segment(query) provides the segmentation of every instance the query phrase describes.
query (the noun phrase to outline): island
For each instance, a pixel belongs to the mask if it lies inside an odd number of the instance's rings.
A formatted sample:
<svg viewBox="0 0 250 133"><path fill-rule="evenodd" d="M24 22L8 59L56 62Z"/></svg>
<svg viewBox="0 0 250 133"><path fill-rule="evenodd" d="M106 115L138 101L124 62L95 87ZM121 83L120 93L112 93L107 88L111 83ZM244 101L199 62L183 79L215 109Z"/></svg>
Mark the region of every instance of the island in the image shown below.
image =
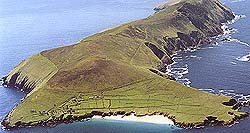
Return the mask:
<svg viewBox="0 0 250 133"><path fill-rule="evenodd" d="M5 129L15 129L27 127L41 126L52 127L62 123L70 123L76 121L83 121L98 116L104 117L121 115L126 116L132 115L137 117L150 116L163 116L173 121L174 125L187 129L221 125L222 126L232 125L237 121L250 115L246 112L239 112L239 108L244 105L236 101L227 96L209 93L177 83L173 77L169 76L166 72L167 65L173 63L172 56L176 51L192 49L211 43L215 37L223 33L222 25L236 18L232 11L218 0L171 0L155 8L155 13L147 18L124 24L104 30L86 38L72 45L43 51L23 61L18 65L3 78L3 85L6 87L19 89L27 93L24 99L15 107L6 116L2 123ZM244 104L249 106L249 102Z"/></svg>

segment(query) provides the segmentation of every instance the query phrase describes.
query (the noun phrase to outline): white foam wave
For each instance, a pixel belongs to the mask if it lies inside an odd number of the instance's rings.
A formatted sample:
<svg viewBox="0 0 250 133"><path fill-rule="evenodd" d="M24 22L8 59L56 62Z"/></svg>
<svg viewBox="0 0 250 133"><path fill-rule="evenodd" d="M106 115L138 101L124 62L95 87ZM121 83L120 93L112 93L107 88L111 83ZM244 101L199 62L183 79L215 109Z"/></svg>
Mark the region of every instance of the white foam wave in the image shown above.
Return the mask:
<svg viewBox="0 0 250 133"><path fill-rule="evenodd" d="M234 62L231 62L231 64L236 65L238 63Z"/></svg>
<svg viewBox="0 0 250 133"><path fill-rule="evenodd" d="M178 82L190 87L191 81L188 80L190 79L188 79L183 76L189 73L188 66L187 64L178 63L177 61L183 60L183 58L189 58L189 56L187 57L183 57L179 55L179 51L178 53L176 53L172 56L174 61L175 62L167 66L167 71L166 73L171 76L175 78L177 82ZM194 57L193 55L192 57Z"/></svg>
<svg viewBox="0 0 250 133"><path fill-rule="evenodd" d="M169 71L170 69L169 74L171 75L178 79L181 79L184 75L188 74L188 68L170 68Z"/></svg>
<svg viewBox="0 0 250 133"><path fill-rule="evenodd" d="M207 47L203 47L203 48L200 49L203 50L207 49Z"/></svg>
<svg viewBox="0 0 250 133"><path fill-rule="evenodd" d="M178 63L179 62L175 61L170 65L174 65Z"/></svg>
<svg viewBox="0 0 250 133"><path fill-rule="evenodd" d="M232 3L243 2L247 0L245 0L233 0Z"/></svg>
<svg viewBox="0 0 250 133"><path fill-rule="evenodd" d="M198 89L201 90L206 91L212 93L214 93L214 90L212 89Z"/></svg>
<svg viewBox="0 0 250 133"><path fill-rule="evenodd" d="M223 31L223 35L227 35L231 33L231 32L228 27L229 26L225 24L224 23L221 27Z"/></svg>
<svg viewBox="0 0 250 133"><path fill-rule="evenodd" d="M249 54L241 57L235 58L239 61L241 61L246 62L250 60L250 52Z"/></svg>
<svg viewBox="0 0 250 133"><path fill-rule="evenodd" d="M201 90L206 91L211 93L218 94L222 94L227 96L231 96L230 97L235 99L239 101L246 102L244 101L249 101L250 99L250 95L246 95L239 93L235 93L235 91L230 89L231 90L225 90L227 89L222 90L221 88L221 90L217 90L213 89L209 88L211 89L198 89Z"/></svg>
<svg viewBox="0 0 250 133"><path fill-rule="evenodd" d="M229 38L229 42L234 42L244 45L248 47L250 47L250 45L247 43L234 38Z"/></svg>
<svg viewBox="0 0 250 133"><path fill-rule="evenodd" d="M229 28L227 25L223 25L221 28L223 29L223 36L222 34L223 38L227 38L231 36L232 33L234 33L238 32L238 29L233 28ZM219 37L221 37L220 35Z"/></svg>
<svg viewBox="0 0 250 133"><path fill-rule="evenodd" d="M179 54L177 52L172 55L173 56L175 56Z"/></svg>
<svg viewBox="0 0 250 133"><path fill-rule="evenodd" d="M177 79L176 81L185 85L189 87L190 87L191 82L188 78L185 78L181 79Z"/></svg>
<svg viewBox="0 0 250 133"><path fill-rule="evenodd" d="M176 60L182 60L182 57L180 56L175 56L171 59Z"/></svg>
<svg viewBox="0 0 250 133"><path fill-rule="evenodd" d="M192 49L188 48L188 49L184 51L186 52L194 52L198 50L195 48L190 48Z"/></svg>
<svg viewBox="0 0 250 133"><path fill-rule="evenodd" d="M245 18L247 16L245 15L235 15L235 18L229 22L228 23L228 24L232 24L239 20L240 19Z"/></svg>
<svg viewBox="0 0 250 133"><path fill-rule="evenodd" d="M232 33L236 33L238 30L234 28L229 28L228 25L232 24L239 20L240 19L244 18L247 16L245 15L235 15L235 18L229 22L225 23L223 23L221 27L223 31L223 33L222 37L226 39L225 40L231 39L231 35ZM218 36L219 38L222 36ZM243 43L245 44L244 41Z"/></svg>
<svg viewBox="0 0 250 133"><path fill-rule="evenodd" d="M229 42L234 42L244 45L248 47L250 47L250 45L247 43L242 41L235 38L232 38L231 35L232 33L236 33L238 30L234 28L229 28L228 25L229 24L231 24L240 19L246 17L245 15L236 15L235 19L228 23L228 24L224 24L220 27L223 29L223 33L222 37L223 39L221 40Z"/></svg>
<svg viewBox="0 0 250 133"><path fill-rule="evenodd" d="M197 56L193 55L189 56L192 58L197 58Z"/></svg>

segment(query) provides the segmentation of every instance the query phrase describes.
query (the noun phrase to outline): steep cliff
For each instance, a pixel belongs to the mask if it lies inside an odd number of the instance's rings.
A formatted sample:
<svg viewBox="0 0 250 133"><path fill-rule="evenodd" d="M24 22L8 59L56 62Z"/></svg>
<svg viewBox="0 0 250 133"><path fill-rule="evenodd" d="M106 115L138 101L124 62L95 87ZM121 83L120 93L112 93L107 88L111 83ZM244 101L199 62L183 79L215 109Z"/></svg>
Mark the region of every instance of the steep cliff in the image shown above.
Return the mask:
<svg viewBox="0 0 250 133"><path fill-rule="evenodd" d="M12 70L7 76L3 78L5 86L22 89L28 93L25 99L18 104L6 117L2 123L5 127L10 129L28 126L34 126L38 125L49 126L53 124L92 117L94 111L98 111L103 113L107 113L123 111L128 112L134 112L139 115L160 112L173 119L178 126L185 125L186 128L201 127L209 125L222 125L233 124L235 116L240 117L245 113L240 113L228 106L221 104L230 100L230 98L225 96L211 94L191 88L187 87L169 79L165 72L165 66L172 62L171 55L176 51L190 48L209 43L211 37L218 35L222 33L221 24L231 20L235 17L230 9L221 4L218 0L180 0L178 2L161 6L156 8L157 12L147 18L124 24L120 26L103 31L82 40L76 44L68 46L44 51L27 59Z"/></svg>

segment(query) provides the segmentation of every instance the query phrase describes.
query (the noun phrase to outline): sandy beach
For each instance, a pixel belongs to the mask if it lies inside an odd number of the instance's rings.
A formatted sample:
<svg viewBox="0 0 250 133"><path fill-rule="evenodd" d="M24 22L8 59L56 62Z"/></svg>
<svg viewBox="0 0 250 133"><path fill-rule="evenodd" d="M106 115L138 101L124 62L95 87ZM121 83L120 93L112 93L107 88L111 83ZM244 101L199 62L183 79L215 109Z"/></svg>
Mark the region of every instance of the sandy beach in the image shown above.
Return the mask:
<svg viewBox="0 0 250 133"><path fill-rule="evenodd" d="M163 116L164 115L150 115L152 116L146 115L147 116L138 117L133 114L132 114L129 116L120 115L114 116L104 116L106 117L98 116L94 116L93 119L97 119L112 120L127 121L142 122L146 123L161 124L174 125L174 122L168 118Z"/></svg>

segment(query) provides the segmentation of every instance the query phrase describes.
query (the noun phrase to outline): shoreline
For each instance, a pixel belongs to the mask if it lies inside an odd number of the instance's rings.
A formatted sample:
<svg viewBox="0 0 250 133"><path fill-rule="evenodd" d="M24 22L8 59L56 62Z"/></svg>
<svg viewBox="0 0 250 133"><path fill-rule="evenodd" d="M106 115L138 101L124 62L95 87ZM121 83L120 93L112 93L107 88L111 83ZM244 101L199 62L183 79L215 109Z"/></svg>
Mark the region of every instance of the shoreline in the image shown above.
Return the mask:
<svg viewBox="0 0 250 133"><path fill-rule="evenodd" d="M3 130L8 130L10 131L19 129L24 128L43 127L52 128L60 124L67 124L75 122L84 122L93 119L115 120L119 121L138 122L155 124L159 124L175 126L179 128L188 129L200 129L208 127L217 126L221 126L228 127L232 126L236 124L241 120L250 117L250 113L249 112L245 112L244 114L239 115L231 114L234 115L234 116L232 120L228 122L222 121L217 120L217 117L210 116L206 117L206 118L203 122L189 123L180 122L176 121L175 116L173 116L167 113L163 113L155 112L151 114L138 114L138 115L134 112L133 111L129 112L121 111L113 112L109 112L93 111L90 113L78 116L70 115L69 114L65 117L63 114L59 118L46 120L45 121L31 122L27 123L19 121L13 126L8 125L8 122L5 121L6 117L3 120L1 124L2 124ZM250 105L250 101L248 102L242 103L238 103L233 106L233 108L238 109L242 108L243 107L249 107ZM226 106L230 106L232 105L228 105Z"/></svg>
<svg viewBox="0 0 250 133"><path fill-rule="evenodd" d="M215 36L204 38L205 42L204 44L200 43L194 46L188 47L187 49L183 50L174 51L172 55L171 56L171 60L173 60L168 62L173 62L169 64L165 64L166 66L164 73L168 75L172 78L177 82L179 81L176 80L188 80L184 83L179 82L180 83L189 87L190 87L191 82L188 78L184 79L182 77L187 74L184 73L180 73L180 77L176 76L178 77L173 76L173 74L171 74L172 68L171 70L172 65L179 63L174 60L175 56L179 54L179 52L192 52L200 50L202 46L216 45L219 43L217 42L222 42L226 40L226 41L231 39L226 36L225 35L230 35L231 33L231 29L230 31L229 25L236 23L239 20L247 16L243 15L238 15L234 13L233 13L235 17L231 20L226 21L228 22L222 23L221 22L221 26L222 32ZM249 61L250 59L250 53L246 55L241 57L235 58L238 60L245 61ZM202 89L198 89L207 92L211 93L213 92L206 91ZM247 101L238 101L241 102L249 102ZM212 93L215 94L219 95L219 93ZM187 69L187 73L188 73L188 67ZM231 97L232 99L234 98L232 97ZM225 95L224 93L223 95Z"/></svg>
<svg viewBox="0 0 250 133"><path fill-rule="evenodd" d="M174 127L174 121L172 121L172 120L168 118L163 116L164 115L147 115L139 117L134 114L132 114L128 116L124 115L119 115L113 116L115 115L108 116L104 116L104 117L96 115L92 117L92 119L105 120L114 120L119 121L136 122L145 123L158 124L169 125L173 125Z"/></svg>

